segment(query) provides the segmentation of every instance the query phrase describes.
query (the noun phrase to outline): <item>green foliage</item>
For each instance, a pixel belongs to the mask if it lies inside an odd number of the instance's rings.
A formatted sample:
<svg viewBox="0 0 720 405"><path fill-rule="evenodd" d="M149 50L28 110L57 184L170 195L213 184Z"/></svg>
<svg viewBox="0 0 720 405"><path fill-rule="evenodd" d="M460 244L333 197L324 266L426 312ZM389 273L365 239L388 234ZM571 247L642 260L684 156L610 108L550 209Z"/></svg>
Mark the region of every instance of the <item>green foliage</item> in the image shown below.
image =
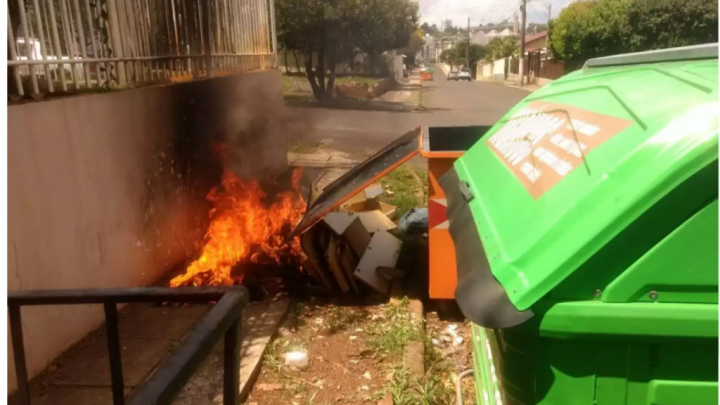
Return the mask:
<svg viewBox="0 0 720 405"><path fill-rule="evenodd" d="M519 50L518 39L515 37L505 37L503 38L495 38L490 41L487 46L488 50L486 59L495 60L517 56Z"/></svg>
<svg viewBox="0 0 720 405"><path fill-rule="evenodd" d="M550 25L550 50L555 58L569 62L572 68L581 65L586 59L617 54L705 43L718 42L718 14L717 1L713 0L586 0L573 3L566 7Z"/></svg>
<svg viewBox="0 0 720 405"><path fill-rule="evenodd" d="M278 41L285 49L300 52L304 55L306 74L316 99L321 102L332 98L335 70L338 63L352 61L359 52L363 52L371 57L392 49L398 49L407 46L416 27L419 16L417 3L410 0L309 0L300 2L295 0L277 0L276 6ZM327 73L329 80L324 81Z"/></svg>
<svg viewBox="0 0 720 405"><path fill-rule="evenodd" d="M573 3L564 9L557 18L551 22L551 51L557 59L573 62L578 61L582 62L593 57L622 53L626 50L628 33L627 18L627 10L631 0L599 0L595 1L581 1Z"/></svg>
<svg viewBox="0 0 720 405"><path fill-rule="evenodd" d="M468 51L468 42L460 42L450 49L443 51L440 57L442 62L455 66L463 65L474 66L479 61L486 57L488 50L488 48L484 46L476 44L470 44L469 51L469 55L465 53ZM469 65L467 62L467 56L469 56Z"/></svg>
<svg viewBox="0 0 720 405"><path fill-rule="evenodd" d="M399 52L406 55L405 62L410 65L415 64L415 57L417 53L421 50L424 44L424 39L417 35L411 35L407 47L401 49Z"/></svg>
<svg viewBox="0 0 720 405"><path fill-rule="evenodd" d="M634 0L629 6L627 18L629 27L631 27L630 46L630 51L642 51L717 42L718 38L718 0Z"/></svg>
<svg viewBox="0 0 720 405"><path fill-rule="evenodd" d="M420 27L424 32L434 36L435 35L436 35L440 32L436 24L429 25L426 21Z"/></svg>

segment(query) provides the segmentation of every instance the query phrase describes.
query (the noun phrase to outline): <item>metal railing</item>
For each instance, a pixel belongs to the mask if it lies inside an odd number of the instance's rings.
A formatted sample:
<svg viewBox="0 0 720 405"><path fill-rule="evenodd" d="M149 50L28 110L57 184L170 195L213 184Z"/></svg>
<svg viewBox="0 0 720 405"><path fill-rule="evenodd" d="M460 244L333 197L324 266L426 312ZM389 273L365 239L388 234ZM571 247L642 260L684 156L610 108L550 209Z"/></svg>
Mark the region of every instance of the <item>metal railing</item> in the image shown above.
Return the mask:
<svg viewBox="0 0 720 405"><path fill-rule="evenodd" d="M208 356L216 343L224 336L223 405L237 405L239 401L240 342L243 308L247 305L249 298L247 290L241 286L222 288L149 288L23 291L9 292L8 300L9 318L20 405L31 405L25 357L21 312L23 306L89 304L104 304L113 405L123 405L125 401L118 324L117 303L148 302L160 303L169 302L217 302L196 326L191 330L178 347L159 367L152 377L133 395L129 405L155 405L170 404L191 376Z"/></svg>
<svg viewBox="0 0 720 405"><path fill-rule="evenodd" d="M8 0L8 42L9 94L19 96L58 92L70 92L96 88L122 88L211 77L216 74L275 67L277 46L275 26L274 0Z"/></svg>

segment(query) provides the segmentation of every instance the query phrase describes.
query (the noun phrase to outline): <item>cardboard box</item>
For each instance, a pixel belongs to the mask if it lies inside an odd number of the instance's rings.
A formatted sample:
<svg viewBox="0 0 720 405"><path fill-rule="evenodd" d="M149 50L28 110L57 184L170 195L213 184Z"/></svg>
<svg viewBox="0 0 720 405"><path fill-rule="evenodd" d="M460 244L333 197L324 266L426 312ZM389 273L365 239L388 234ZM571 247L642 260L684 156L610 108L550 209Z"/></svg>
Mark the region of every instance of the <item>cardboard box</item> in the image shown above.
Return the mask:
<svg viewBox="0 0 720 405"><path fill-rule="evenodd" d="M357 217L368 233L373 233L382 230L387 231L398 227L384 214L379 210L372 211L358 212L333 212L329 213L323 218L323 222L338 235L343 235L347 229Z"/></svg>
<svg viewBox="0 0 720 405"><path fill-rule="evenodd" d="M344 212L362 212L378 210L382 212L388 219L393 220L397 209L396 206L375 200L376 199L366 199L366 200L354 203L346 206L340 207L340 210Z"/></svg>
<svg viewBox="0 0 720 405"><path fill-rule="evenodd" d="M387 294L390 287L391 280L377 271L379 267L385 267L394 268L397 263L400 250L402 246L402 241L389 233L385 231L378 231L373 236L354 273L354 276L365 284L382 294Z"/></svg>
<svg viewBox="0 0 720 405"><path fill-rule="evenodd" d="M381 185L377 183L369 185L364 191L358 193L351 197L343 203L338 207L341 211L345 207L376 197L383 193L383 189Z"/></svg>

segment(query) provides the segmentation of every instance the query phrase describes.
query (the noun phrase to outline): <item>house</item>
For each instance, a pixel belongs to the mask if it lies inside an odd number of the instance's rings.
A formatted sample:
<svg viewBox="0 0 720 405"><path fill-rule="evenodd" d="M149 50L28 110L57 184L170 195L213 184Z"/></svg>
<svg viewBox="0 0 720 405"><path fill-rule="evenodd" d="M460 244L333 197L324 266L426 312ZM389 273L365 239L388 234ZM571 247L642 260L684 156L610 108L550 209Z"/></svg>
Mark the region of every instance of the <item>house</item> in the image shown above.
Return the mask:
<svg viewBox="0 0 720 405"><path fill-rule="evenodd" d="M541 54L545 53L547 45L547 31L542 31L525 37L525 49L526 53L538 51L539 50ZM520 40L518 40L518 45L520 45Z"/></svg>
<svg viewBox="0 0 720 405"><path fill-rule="evenodd" d="M481 30L474 32L470 40L471 44L486 45L493 39L500 38L511 37L515 35L513 31L509 28L505 28L500 31L493 29L487 32Z"/></svg>
<svg viewBox="0 0 720 405"><path fill-rule="evenodd" d="M543 85L549 80L553 80L558 78L565 74L565 67L563 62L553 60L551 56L547 51L548 34L546 30L537 33L529 35L525 37L525 74L529 83ZM518 46L521 41L518 40Z"/></svg>

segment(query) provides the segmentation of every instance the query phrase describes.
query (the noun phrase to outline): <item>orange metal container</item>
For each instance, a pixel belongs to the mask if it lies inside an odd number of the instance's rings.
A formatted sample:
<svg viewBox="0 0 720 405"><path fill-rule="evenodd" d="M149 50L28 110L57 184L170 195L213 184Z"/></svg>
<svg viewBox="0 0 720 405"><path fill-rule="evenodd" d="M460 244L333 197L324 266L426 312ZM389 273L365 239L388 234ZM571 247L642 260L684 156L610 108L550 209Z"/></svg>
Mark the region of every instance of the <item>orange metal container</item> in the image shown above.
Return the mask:
<svg viewBox="0 0 720 405"><path fill-rule="evenodd" d="M464 127L433 127L417 128L407 133L330 184L317 199L313 199L304 217L291 232L288 239L302 233L328 213L400 165L419 153L428 160L429 192L428 210L429 218L429 296L433 299L454 299L454 293L457 283L457 271L455 259L455 248L448 229L445 193L439 185L438 179L450 169L457 158L461 156L489 130L490 126L466 126Z"/></svg>
<svg viewBox="0 0 720 405"><path fill-rule="evenodd" d="M431 72L422 72L421 75L421 80L424 81L433 81L433 73Z"/></svg>
<svg viewBox="0 0 720 405"><path fill-rule="evenodd" d="M468 126L466 127L434 127L424 128L421 155L428 159L429 193L428 205L429 225L429 296L433 299L455 299L454 291L457 285L457 271L455 257L455 247L449 232L446 211L446 200L445 193L439 184L438 179L446 173L452 166L457 158L461 156L485 134L490 126Z"/></svg>

